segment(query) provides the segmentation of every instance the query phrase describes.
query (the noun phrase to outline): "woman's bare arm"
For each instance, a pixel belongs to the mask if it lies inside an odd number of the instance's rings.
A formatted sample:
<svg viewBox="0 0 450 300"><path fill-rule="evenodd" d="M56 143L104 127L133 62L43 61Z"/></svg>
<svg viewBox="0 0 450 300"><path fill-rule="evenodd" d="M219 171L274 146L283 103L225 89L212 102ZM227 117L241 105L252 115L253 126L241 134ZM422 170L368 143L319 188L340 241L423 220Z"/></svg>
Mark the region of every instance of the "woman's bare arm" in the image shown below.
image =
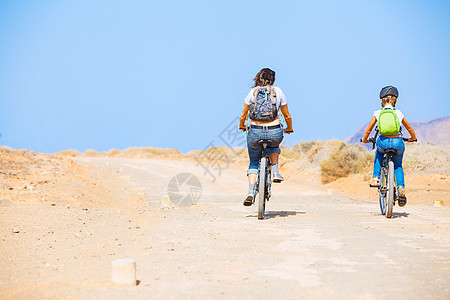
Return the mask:
<svg viewBox="0 0 450 300"><path fill-rule="evenodd" d="M250 106L248 104L244 104L244 107L240 117L239 129L244 131L246 130L245 121L247 118L248 113Z"/></svg>
<svg viewBox="0 0 450 300"><path fill-rule="evenodd" d="M377 121L376 117L374 115L369 123L369 124L364 133L362 140L363 143L369 143L369 142L368 138L375 125Z"/></svg>
<svg viewBox="0 0 450 300"><path fill-rule="evenodd" d="M409 133L410 135L410 139L409 137L408 142L413 142L417 140L416 135L414 130L407 120L404 118L403 117L402 123Z"/></svg>
<svg viewBox="0 0 450 300"><path fill-rule="evenodd" d="M286 133L290 133L294 132L292 125L292 119L290 114L288 110L287 104L283 105L280 108L285 120L287 125L287 128L283 131Z"/></svg>

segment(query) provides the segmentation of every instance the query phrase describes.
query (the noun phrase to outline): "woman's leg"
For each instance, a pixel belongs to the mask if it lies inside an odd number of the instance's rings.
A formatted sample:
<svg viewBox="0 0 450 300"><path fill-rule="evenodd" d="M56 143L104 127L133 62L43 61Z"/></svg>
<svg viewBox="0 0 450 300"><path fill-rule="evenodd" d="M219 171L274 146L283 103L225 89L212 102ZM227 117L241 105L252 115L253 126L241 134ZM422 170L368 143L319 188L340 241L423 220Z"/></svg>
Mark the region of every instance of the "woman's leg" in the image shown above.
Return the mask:
<svg viewBox="0 0 450 300"><path fill-rule="evenodd" d="M262 154L262 146L257 143L261 138L261 134L258 130L250 129L248 133L247 140L247 144L250 163L249 162L249 167L247 173L248 181L249 183L247 196L244 202L244 205L248 206L252 204L253 197L253 193L259 167L260 161Z"/></svg>
<svg viewBox="0 0 450 300"><path fill-rule="evenodd" d="M255 184L257 176L257 174L251 173L250 173L247 175L248 179L249 185L254 184Z"/></svg>
<svg viewBox="0 0 450 300"><path fill-rule="evenodd" d="M284 179L279 172L278 166L279 156L281 152L279 145L283 139L283 131L282 127L277 129L273 129L268 131L268 138L272 140L274 142L267 148L267 152L269 156L270 161L272 165L273 177L274 182L280 182L284 180Z"/></svg>
<svg viewBox="0 0 450 300"><path fill-rule="evenodd" d="M249 180L249 183L253 183L256 179L256 175L258 171L261 157L262 157L262 146L257 143L263 136L260 130L254 129L250 129L247 136L247 145L249 157L249 167L247 173ZM254 176L248 176L253 174Z"/></svg>
<svg viewBox="0 0 450 300"><path fill-rule="evenodd" d="M269 156L270 161L272 165L277 164L278 164L279 157L280 153L274 152L275 153L270 153Z"/></svg>

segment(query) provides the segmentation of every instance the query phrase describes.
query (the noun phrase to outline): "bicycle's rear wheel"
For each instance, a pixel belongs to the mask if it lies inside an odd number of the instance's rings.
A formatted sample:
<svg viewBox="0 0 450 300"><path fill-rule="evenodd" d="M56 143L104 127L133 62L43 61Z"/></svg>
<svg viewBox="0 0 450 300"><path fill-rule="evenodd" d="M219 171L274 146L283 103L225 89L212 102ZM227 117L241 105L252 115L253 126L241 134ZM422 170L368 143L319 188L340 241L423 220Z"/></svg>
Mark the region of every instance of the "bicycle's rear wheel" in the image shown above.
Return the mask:
<svg viewBox="0 0 450 300"><path fill-rule="evenodd" d="M259 179L258 196L259 200L258 205L258 219L262 219L264 218L266 194L265 192L266 186L266 179L267 181L266 174L267 158L263 157L260 162Z"/></svg>
<svg viewBox="0 0 450 300"><path fill-rule="evenodd" d="M386 197L387 183L386 178L387 180L386 168L383 167L381 170L381 174L379 184L379 189L378 187L379 193L379 199L380 207L382 215L385 215L386 213Z"/></svg>
<svg viewBox="0 0 450 300"><path fill-rule="evenodd" d="M392 215L394 201L395 187L394 168L394 164L392 160L389 160L388 165L387 187L387 198L386 217L391 219Z"/></svg>

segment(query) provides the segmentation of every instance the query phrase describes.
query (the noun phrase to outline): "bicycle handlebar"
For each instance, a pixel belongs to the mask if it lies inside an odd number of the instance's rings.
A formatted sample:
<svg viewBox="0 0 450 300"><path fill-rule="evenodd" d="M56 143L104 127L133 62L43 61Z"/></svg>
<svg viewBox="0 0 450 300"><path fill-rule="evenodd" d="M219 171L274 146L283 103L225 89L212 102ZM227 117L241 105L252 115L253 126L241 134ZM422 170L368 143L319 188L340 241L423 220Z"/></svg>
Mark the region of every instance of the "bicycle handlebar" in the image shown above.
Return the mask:
<svg viewBox="0 0 450 300"><path fill-rule="evenodd" d="M409 138L403 138L403 141L409 141ZM417 139L414 140L410 142L417 142Z"/></svg>
<svg viewBox="0 0 450 300"><path fill-rule="evenodd" d="M368 139L371 144L372 142L373 147L372 149L376 148L375 147L376 142L376 138L374 137ZM409 141L409 138L407 138L403 137L403 139L402 137L403 141ZM417 142L417 139L416 139L411 142ZM362 139L360 139L360 142L362 142Z"/></svg>

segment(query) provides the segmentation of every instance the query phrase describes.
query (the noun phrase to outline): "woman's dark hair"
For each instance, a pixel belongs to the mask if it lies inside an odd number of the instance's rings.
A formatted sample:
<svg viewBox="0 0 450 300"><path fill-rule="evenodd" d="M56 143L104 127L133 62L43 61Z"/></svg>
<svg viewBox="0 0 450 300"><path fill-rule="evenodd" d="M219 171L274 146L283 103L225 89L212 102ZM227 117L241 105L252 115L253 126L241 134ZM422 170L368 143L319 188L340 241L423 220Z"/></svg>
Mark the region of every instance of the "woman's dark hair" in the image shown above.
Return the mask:
<svg viewBox="0 0 450 300"><path fill-rule="evenodd" d="M253 80L254 80L254 87L261 86L273 85L273 84L275 81L275 72L272 70L268 68L263 68L258 72Z"/></svg>

